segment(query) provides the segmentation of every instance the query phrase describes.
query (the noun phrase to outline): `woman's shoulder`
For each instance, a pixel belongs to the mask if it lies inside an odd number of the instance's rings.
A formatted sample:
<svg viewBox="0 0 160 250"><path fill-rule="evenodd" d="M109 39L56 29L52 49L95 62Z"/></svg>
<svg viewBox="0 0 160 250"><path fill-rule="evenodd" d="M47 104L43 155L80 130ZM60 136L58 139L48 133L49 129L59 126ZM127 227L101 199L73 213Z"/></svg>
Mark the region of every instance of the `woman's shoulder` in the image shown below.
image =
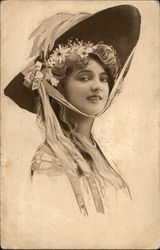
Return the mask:
<svg viewBox="0 0 160 250"><path fill-rule="evenodd" d="M64 170L61 165L58 159L59 158L54 157L54 156L50 148L44 143L45 144L41 144L37 149L33 157L31 167L31 172L34 174L46 174L51 176L55 175L55 176L64 174Z"/></svg>

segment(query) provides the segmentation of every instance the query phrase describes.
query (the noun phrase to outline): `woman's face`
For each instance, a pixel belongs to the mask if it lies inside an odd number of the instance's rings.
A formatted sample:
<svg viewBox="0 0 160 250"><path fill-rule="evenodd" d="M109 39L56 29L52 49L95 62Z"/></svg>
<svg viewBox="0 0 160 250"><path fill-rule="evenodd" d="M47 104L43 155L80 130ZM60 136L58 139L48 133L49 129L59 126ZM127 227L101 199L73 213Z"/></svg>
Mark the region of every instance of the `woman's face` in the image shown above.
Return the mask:
<svg viewBox="0 0 160 250"><path fill-rule="evenodd" d="M63 87L63 94L68 101L74 106L81 111L89 115L95 115L99 113L104 109L107 102L108 96L109 95L108 76L104 69L98 62L93 59L90 59L90 60L86 67L82 69L74 69L71 74L66 77L65 80Z"/></svg>

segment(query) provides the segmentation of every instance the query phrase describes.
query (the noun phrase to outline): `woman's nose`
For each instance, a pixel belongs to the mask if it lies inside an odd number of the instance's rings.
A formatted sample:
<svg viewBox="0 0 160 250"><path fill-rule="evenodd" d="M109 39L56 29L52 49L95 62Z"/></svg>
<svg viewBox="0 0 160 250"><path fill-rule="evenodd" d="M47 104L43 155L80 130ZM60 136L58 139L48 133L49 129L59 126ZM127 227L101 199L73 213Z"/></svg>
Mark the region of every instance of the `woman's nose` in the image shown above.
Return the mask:
<svg viewBox="0 0 160 250"><path fill-rule="evenodd" d="M99 79L94 79L92 82L91 86L91 90L95 92L96 91L101 91L103 87L102 88L102 84Z"/></svg>

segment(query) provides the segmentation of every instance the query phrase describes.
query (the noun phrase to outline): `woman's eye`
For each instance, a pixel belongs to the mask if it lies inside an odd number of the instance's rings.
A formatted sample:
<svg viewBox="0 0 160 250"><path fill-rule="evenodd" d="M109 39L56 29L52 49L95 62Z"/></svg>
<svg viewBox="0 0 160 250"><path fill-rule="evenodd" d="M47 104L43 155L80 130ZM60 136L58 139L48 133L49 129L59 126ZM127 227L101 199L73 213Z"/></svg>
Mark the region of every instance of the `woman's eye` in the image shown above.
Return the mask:
<svg viewBox="0 0 160 250"><path fill-rule="evenodd" d="M88 81L89 79L89 77L87 76L82 76L81 78L80 76L80 81Z"/></svg>
<svg viewBox="0 0 160 250"><path fill-rule="evenodd" d="M105 75L101 77L100 80L102 82L108 82L108 76L106 75L105 77Z"/></svg>
<svg viewBox="0 0 160 250"><path fill-rule="evenodd" d="M108 82L108 79L106 78L102 78L101 81L104 82Z"/></svg>

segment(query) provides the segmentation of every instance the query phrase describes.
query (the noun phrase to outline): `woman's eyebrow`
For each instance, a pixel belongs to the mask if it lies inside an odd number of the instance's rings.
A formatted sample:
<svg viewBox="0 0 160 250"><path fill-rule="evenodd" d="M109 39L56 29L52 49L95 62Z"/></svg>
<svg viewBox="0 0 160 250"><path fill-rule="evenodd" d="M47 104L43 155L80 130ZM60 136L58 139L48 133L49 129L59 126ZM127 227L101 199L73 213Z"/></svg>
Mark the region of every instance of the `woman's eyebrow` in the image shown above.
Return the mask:
<svg viewBox="0 0 160 250"><path fill-rule="evenodd" d="M92 70L84 69L79 71L78 70L77 74L84 73L92 73L93 72L94 73ZM99 73L102 74L106 74L107 76L107 72L106 71L102 71L102 72Z"/></svg>
<svg viewBox="0 0 160 250"><path fill-rule="evenodd" d="M84 73L92 73L94 71L90 70L84 69L79 71L78 70L77 74Z"/></svg>

